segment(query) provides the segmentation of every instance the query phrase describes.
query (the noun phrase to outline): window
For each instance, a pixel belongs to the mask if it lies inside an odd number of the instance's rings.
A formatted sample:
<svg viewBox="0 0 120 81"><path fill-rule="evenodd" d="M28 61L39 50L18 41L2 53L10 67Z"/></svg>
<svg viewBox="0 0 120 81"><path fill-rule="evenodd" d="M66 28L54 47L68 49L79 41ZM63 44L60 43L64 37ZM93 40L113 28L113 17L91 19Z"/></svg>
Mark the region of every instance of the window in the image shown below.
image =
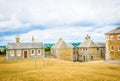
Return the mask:
<svg viewBox="0 0 120 81"><path fill-rule="evenodd" d="M34 50L31 50L31 54L34 55Z"/></svg>
<svg viewBox="0 0 120 81"><path fill-rule="evenodd" d="M17 56L21 56L21 50L17 50Z"/></svg>
<svg viewBox="0 0 120 81"><path fill-rule="evenodd" d="M110 37L110 40L113 40L114 38L114 36L112 34Z"/></svg>
<svg viewBox="0 0 120 81"><path fill-rule="evenodd" d="M83 48L80 48L81 51L83 51Z"/></svg>
<svg viewBox="0 0 120 81"><path fill-rule="evenodd" d="M120 46L118 46L118 51L120 51Z"/></svg>
<svg viewBox="0 0 120 81"><path fill-rule="evenodd" d="M41 53L39 49L38 51L38 55L41 55Z"/></svg>
<svg viewBox="0 0 120 81"><path fill-rule="evenodd" d="M83 51L85 51L85 48L83 48Z"/></svg>
<svg viewBox="0 0 120 81"><path fill-rule="evenodd" d="M14 50L10 50L10 56L14 56Z"/></svg>
<svg viewBox="0 0 120 81"><path fill-rule="evenodd" d="M118 40L120 40L120 35L118 35Z"/></svg>
<svg viewBox="0 0 120 81"><path fill-rule="evenodd" d="M112 46L110 48L112 52L114 50L114 46Z"/></svg>
<svg viewBox="0 0 120 81"><path fill-rule="evenodd" d="M99 48L96 48L96 51L99 51Z"/></svg>
<svg viewBox="0 0 120 81"><path fill-rule="evenodd" d="M83 51L83 48L80 49Z"/></svg>
<svg viewBox="0 0 120 81"><path fill-rule="evenodd" d="M81 50L81 48L78 49Z"/></svg>

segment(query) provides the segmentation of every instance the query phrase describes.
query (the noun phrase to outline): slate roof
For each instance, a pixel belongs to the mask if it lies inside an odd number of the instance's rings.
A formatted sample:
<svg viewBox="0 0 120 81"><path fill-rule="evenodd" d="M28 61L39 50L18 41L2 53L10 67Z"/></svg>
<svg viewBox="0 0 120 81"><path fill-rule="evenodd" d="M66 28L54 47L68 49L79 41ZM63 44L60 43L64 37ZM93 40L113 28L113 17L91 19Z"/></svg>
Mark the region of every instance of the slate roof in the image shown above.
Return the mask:
<svg viewBox="0 0 120 81"><path fill-rule="evenodd" d="M39 48L43 48L43 43L42 42L40 43L8 43L6 47L8 49L26 49Z"/></svg>
<svg viewBox="0 0 120 81"><path fill-rule="evenodd" d="M90 39L89 40L85 40L83 43L78 46L79 47L98 47L98 45Z"/></svg>
<svg viewBox="0 0 120 81"><path fill-rule="evenodd" d="M120 34L120 27L117 27L117 28L110 31L104 34L107 34L105 35L110 34Z"/></svg>
<svg viewBox="0 0 120 81"><path fill-rule="evenodd" d="M104 42L96 42L96 44L100 47L105 47L106 45L106 43Z"/></svg>
<svg viewBox="0 0 120 81"><path fill-rule="evenodd" d="M87 39L81 43L78 47L105 47L105 43L103 43L97 42L97 43L92 40L91 40L89 35L88 34L85 38Z"/></svg>
<svg viewBox="0 0 120 81"><path fill-rule="evenodd" d="M56 44L51 47L54 48L58 48L56 49L65 48L73 48L73 46L72 45L67 43L61 38L57 41L59 42L54 43Z"/></svg>
<svg viewBox="0 0 120 81"><path fill-rule="evenodd" d="M57 49L62 48L73 48L73 46L72 45L67 43L63 40L61 40L57 46L56 48L59 48Z"/></svg>
<svg viewBox="0 0 120 81"><path fill-rule="evenodd" d="M54 43L56 44L51 47L52 48L56 48L60 42L60 41L64 39L60 38L59 37L58 42Z"/></svg>

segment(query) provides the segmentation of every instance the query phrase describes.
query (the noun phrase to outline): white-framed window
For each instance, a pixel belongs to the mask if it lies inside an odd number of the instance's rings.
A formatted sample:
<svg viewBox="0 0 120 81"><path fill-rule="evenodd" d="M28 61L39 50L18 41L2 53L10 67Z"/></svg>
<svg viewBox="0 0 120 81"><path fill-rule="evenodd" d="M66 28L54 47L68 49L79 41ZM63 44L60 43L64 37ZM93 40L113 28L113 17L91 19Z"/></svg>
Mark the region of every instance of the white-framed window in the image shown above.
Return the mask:
<svg viewBox="0 0 120 81"><path fill-rule="evenodd" d="M120 44L118 47L118 51L120 51Z"/></svg>
<svg viewBox="0 0 120 81"><path fill-rule="evenodd" d="M17 56L21 56L21 50L17 50Z"/></svg>
<svg viewBox="0 0 120 81"><path fill-rule="evenodd" d="M40 54L41 56L41 50L39 49L37 51L39 56Z"/></svg>
<svg viewBox="0 0 120 81"><path fill-rule="evenodd" d="M113 51L114 51L114 46L110 46L110 50Z"/></svg>
<svg viewBox="0 0 120 81"><path fill-rule="evenodd" d="M120 35L118 35L118 40L120 40Z"/></svg>
<svg viewBox="0 0 120 81"><path fill-rule="evenodd" d="M35 50L32 49L31 51L31 55L35 55Z"/></svg>
<svg viewBox="0 0 120 81"><path fill-rule="evenodd" d="M14 56L14 50L10 50L10 56Z"/></svg>
<svg viewBox="0 0 120 81"><path fill-rule="evenodd" d="M114 36L112 35L110 35L110 40L114 40Z"/></svg>

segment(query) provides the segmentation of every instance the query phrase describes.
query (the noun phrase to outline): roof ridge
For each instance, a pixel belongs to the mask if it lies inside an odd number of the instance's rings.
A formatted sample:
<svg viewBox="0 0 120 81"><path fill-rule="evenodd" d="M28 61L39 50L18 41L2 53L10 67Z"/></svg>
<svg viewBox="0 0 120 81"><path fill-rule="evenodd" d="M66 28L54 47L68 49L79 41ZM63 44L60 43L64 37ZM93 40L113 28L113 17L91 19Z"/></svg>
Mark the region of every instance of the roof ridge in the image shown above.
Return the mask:
<svg viewBox="0 0 120 81"><path fill-rule="evenodd" d="M88 44L88 47L90 47L91 39L88 40L90 40Z"/></svg>
<svg viewBox="0 0 120 81"><path fill-rule="evenodd" d="M110 34L120 34L120 27L116 27L118 28L115 28L110 31L106 33L105 34L105 35Z"/></svg>

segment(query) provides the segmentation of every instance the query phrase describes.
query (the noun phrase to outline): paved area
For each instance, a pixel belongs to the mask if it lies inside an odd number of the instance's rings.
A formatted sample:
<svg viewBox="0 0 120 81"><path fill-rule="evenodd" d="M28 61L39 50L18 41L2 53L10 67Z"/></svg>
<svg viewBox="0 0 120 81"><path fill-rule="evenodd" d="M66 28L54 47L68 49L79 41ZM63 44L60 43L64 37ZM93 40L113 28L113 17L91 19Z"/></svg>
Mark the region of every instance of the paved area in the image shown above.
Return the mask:
<svg viewBox="0 0 120 81"><path fill-rule="evenodd" d="M110 61L90 61L93 62L103 63L112 64L119 64L120 66L120 60L114 60Z"/></svg>

